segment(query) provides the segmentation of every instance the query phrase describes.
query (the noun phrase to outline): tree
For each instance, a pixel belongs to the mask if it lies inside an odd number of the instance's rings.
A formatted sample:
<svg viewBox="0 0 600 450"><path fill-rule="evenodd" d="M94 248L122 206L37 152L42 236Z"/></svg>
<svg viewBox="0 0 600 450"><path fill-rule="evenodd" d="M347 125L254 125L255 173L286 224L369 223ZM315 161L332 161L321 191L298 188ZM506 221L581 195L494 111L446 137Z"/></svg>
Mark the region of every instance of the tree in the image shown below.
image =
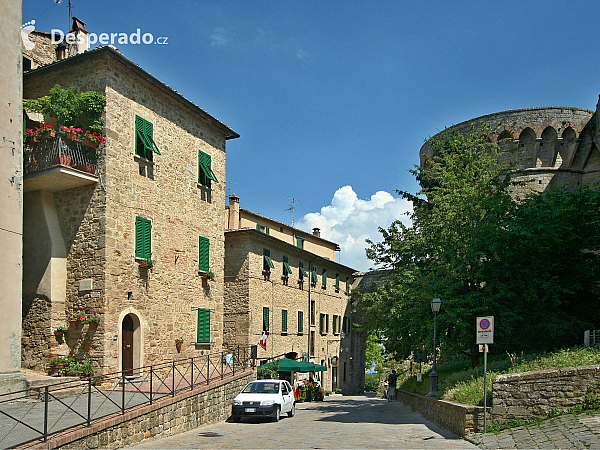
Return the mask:
<svg viewBox="0 0 600 450"><path fill-rule="evenodd" d="M572 342L586 326L599 325L598 314L582 314L584 304L598 299L596 278L599 270L598 236L598 213L600 206L598 191L583 189L573 192L562 189L516 201L511 196L511 168L501 164L500 148L488 138L491 130L487 124L482 124L466 136L451 128L430 141L432 157L422 166L411 171L423 187L416 195L400 192L413 201L412 225L406 226L399 221L392 223L388 229L380 229L384 240L380 243L371 243L366 255L375 262L393 270L386 282L373 292L360 294L355 304L370 329L380 331L386 338L386 349L396 352L398 358L407 358L415 349L426 348L431 354L432 322L430 301L437 293L444 302L439 318L440 345L446 355L465 353L471 355L474 365L479 357L475 342L475 317L494 314L496 321L496 350L544 349Z"/></svg>

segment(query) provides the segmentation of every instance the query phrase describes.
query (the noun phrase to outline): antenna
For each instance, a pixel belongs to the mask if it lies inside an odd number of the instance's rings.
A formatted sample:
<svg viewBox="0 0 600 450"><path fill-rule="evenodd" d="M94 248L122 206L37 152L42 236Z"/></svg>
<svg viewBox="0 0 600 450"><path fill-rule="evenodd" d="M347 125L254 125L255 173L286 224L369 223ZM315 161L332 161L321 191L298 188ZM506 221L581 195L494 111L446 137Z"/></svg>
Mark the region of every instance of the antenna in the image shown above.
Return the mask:
<svg viewBox="0 0 600 450"><path fill-rule="evenodd" d="M68 1L69 19L69 23L67 29L67 30L71 31L70 29L72 22L72 10L73 6L72 5L71 0Z"/></svg>
<svg viewBox="0 0 600 450"><path fill-rule="evenodd" d="M284 197L284 199L291 200L288 204L289 207L284 211L292 211L292 219L291 226L294 227L295 221L295 203L298 202L302 202L302 200L291 198Z"/></svg>
<svg viewBox="0 0 600 450"><path fill-rule="evenodd" d="M231 186L232 184L237 185L239 185L239 183L232 182L227 180L226 185L227 183L226 196L229 197L231 193Z"/></svg>

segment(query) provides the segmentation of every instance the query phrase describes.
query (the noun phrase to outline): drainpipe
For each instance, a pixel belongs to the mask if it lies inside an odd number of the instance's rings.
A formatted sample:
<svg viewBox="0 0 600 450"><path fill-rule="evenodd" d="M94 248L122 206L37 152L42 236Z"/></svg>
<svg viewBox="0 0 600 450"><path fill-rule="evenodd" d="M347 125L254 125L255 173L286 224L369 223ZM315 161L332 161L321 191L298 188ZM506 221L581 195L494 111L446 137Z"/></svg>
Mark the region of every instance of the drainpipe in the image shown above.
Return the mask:
<svg viewBox="0 0 600 450"><path fill-rule="evenodd" d="M312 260L309 260L308 268L309 268L308 275L309 273L308 280L308 318L309 322L308 331L308 346L307 353L309 357L309 362L311 358L311 354L310 350L311 348L312 322L311 320L313 311L311 311L311 274Z"/></svg>

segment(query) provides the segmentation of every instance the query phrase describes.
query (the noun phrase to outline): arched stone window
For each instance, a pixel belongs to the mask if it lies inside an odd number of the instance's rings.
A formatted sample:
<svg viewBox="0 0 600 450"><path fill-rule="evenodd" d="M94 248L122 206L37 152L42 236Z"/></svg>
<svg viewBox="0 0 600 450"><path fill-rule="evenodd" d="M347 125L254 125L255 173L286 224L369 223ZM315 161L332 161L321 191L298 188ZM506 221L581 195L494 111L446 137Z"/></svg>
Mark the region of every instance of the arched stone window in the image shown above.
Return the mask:
<svg viewBox="0 0 600 450"><path fill-rule="evenodd" d="M536 137L535 133L531 128L527 127L521 133L519 137L519 147L517 151L516 160L518 167L522 169L525 168L533 167L536 147Z"/></svg>
<svg viewBox="0 0 600 450"><path fill-rule="evenodd" d="M551 167L554 165L556 152L557 134L556 130L553 127L549 126L542 132L541 141L537 150L536 161L536 167Z"/></svg>

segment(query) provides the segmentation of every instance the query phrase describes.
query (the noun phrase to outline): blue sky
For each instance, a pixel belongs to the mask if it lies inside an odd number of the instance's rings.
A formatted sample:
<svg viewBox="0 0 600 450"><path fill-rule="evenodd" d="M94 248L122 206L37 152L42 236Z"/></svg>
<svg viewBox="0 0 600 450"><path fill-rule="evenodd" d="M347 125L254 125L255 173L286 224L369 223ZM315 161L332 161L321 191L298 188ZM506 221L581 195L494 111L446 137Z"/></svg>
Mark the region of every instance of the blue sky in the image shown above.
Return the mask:
<svg viewBox="0 0 600 450"><path fill-rule="evenodd" d="M184 0L132 2L73 0L73 14L85 22L89 32L145 32L168 37L167 45L116 45L123 54L237 131L242 137L227 143L227 178L231 191L241 196L241 206L290 224L286 197L300 199L295 213L298 227L321 226L323 236L342 244L341 262L362 271L372 266L364 257L364 237L378 238L378 231L411 207L394 193L395 189L417 191L417 186L407 170L418 161L418 151L424 140L446 126L485 114L515 108L557 105L594 109L600 92L600 29L594 25L600 15L600 2L594 1L340 1L204 1ZM36 19L36 30L67 29L68 15L65 0L60 5L51 0L23 0L23 22Z"/></svg>

